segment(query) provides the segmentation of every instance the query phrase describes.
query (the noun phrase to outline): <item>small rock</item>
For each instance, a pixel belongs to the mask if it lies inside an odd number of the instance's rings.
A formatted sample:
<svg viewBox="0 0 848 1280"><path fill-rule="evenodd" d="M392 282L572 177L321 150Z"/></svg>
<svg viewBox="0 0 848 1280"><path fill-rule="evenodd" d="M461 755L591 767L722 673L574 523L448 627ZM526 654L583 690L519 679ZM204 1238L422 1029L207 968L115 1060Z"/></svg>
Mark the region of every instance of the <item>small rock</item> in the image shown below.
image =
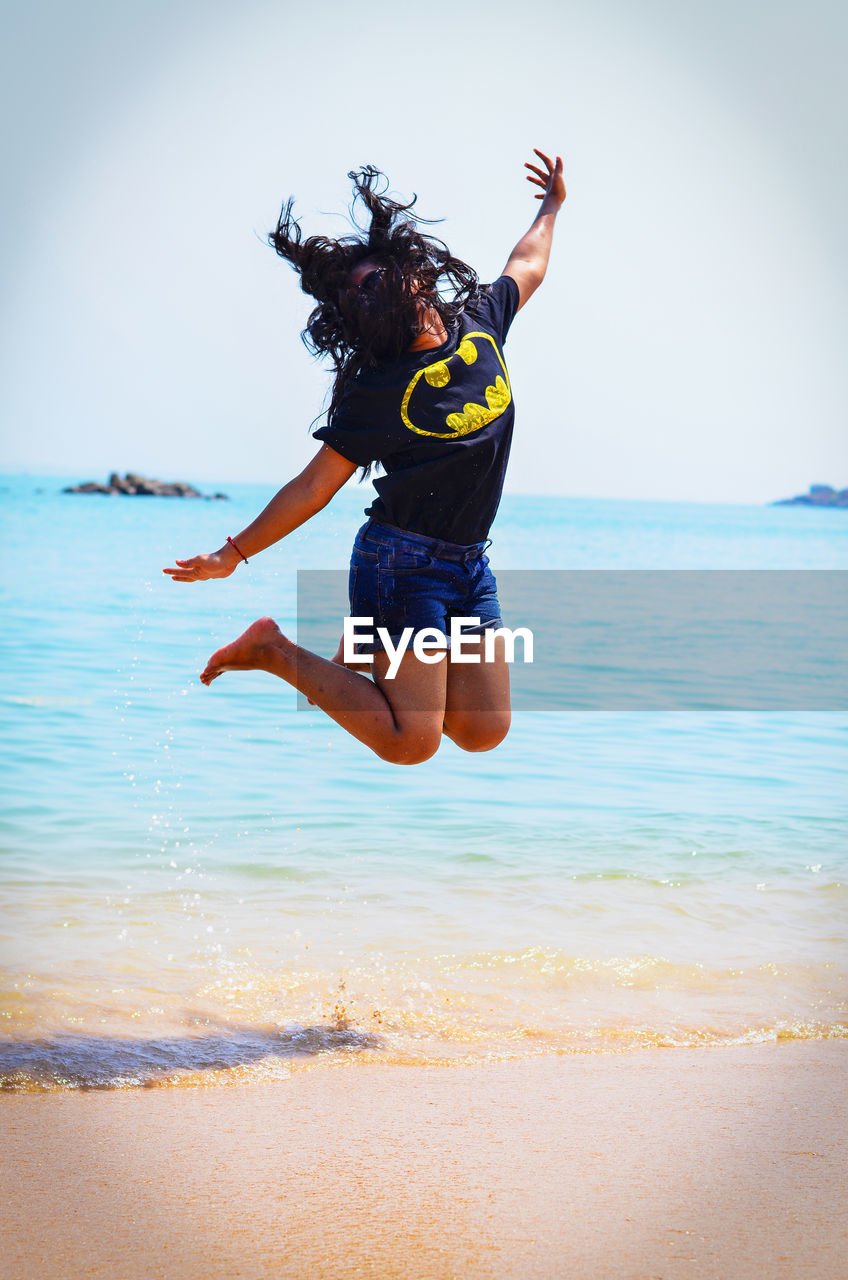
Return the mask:
<svg viewBox="0 0 848 1280"><path fill-rule="evenodd" d="M64 488L63 493L86 493L117 494L129 496L150 496L192 498L201 498L205 496L192 485L185 481L165 482L128 471L123 478L114 470L109 476L107 484L91 481ZM217 492L213 497L218 500L227 500L227 495Z"/></svg>
<svg viewBox="0 0 848 1280"><path fill-rule="evenodd" d="M771 505L798 505L822 507L848 507L848 489L837 490L828 485L816 484L810 486L808 493L777 501Z"/></svg>

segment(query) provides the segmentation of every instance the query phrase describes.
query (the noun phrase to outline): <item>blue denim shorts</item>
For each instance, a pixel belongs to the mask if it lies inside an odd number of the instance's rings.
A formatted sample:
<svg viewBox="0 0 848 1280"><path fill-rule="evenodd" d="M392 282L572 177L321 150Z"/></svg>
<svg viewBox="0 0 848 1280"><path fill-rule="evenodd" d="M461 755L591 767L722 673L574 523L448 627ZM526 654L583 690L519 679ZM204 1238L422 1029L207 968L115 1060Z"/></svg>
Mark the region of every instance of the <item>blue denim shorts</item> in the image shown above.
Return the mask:
<svg viewBox="0 0 848 1280"><path fill-rule="evenodd" d="M462 625L463 634L471 635L502 626L495 578L485 552L489 542L460 545L368 520L357 533L351 557L349 587L351 617L374 618L373 629L384 627L396 647L406 627L414 628L406 648L411 647L415 633L424 628L437 628L449 639L452 617L479 618L477 625ZM374 652L383 647L375 637L375 643L358 642L357 652Z"/></svg>

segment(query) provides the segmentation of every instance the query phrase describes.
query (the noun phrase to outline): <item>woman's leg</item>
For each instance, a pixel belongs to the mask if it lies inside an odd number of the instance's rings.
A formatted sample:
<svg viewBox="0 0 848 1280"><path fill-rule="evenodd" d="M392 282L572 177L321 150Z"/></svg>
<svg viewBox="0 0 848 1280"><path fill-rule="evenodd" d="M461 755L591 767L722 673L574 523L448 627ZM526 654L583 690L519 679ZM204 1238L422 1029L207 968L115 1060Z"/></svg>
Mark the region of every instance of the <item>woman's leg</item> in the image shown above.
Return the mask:
<svg viewBox="0 0 848 1280"><path fill-rule="evenodd" d="M282 634L273 620L265 617L252 624L239 638L214 652L200 678L207 686L224 671L261 669L287 681L384 760L400 764L420 763L434 754L440 742L445 713L447 677L446 663L424 664L409 650L403 657L394 680L387 680L388 657L383 653L375 655L374 680L301 648Z"/></svg>
<svg viewBox="0 0 848 1280"><path fill-rule="evenodd" d="M495 636L493 662L485 662L482 636L480 641L481 659L480 663L449 663L447 667L447 684L443 732L465 751L490 751L506 737L511 723L509 667L505 659L505 646L503 638Z"/></svg>

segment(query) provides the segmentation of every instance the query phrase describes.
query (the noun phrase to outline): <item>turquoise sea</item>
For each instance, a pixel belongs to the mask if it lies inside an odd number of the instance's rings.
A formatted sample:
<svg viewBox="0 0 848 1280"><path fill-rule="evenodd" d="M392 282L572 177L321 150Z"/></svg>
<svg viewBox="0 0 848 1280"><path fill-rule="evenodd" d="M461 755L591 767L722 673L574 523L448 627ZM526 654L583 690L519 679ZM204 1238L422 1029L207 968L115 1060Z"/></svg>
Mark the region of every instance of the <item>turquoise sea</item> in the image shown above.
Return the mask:
<svg viewBox="0 0 848 1280"><path fill-rule="evenodd" d="M0 689L5 749L0 857L3 903L0 943L0 1081L8 1088L122 1087L252 1081L337 1061L457 1062L546 1053L596 1052L848 1035L848 850L846 844L848 737L845 711L517 711L507 742L492 753L468 756L446 741L433 760L407 770L384 764L315 709L299 709L294 691L265 673L228 674L206 690L196 678L210 652L264 613L294 632L297 569L344 569L369 487L351 486L311 523L224 581L181 586L160 573L176 557L212 549L247 523L273 492L273 486L203 486L229 492L230 502L61 495L62 479L3 477L4 619ZM848 568L848 514L842 511L507 496L493 531L494 569L698 569L803 570Z"/></svg>

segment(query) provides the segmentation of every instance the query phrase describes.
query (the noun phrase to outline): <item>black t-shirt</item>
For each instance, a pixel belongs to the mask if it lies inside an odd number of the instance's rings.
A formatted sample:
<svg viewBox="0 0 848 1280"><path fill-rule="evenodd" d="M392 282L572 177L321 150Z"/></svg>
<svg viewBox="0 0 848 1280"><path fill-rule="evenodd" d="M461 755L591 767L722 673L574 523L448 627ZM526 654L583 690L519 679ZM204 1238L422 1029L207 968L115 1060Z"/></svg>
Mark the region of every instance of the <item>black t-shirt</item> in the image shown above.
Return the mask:
<svg viewBox="0 0 848 1280"><path fill-rule="evenodd" d="M501 276L461 315L442 346L408 353L399 361L363 372L353 380L331 422L313 434L357 466L379 462L387 473L373 480L378 496L366 512L375 520L465 546L486 539L500 501L513 430L514 406L502 346L519 304L518 286L511 277Z"/></svg>

